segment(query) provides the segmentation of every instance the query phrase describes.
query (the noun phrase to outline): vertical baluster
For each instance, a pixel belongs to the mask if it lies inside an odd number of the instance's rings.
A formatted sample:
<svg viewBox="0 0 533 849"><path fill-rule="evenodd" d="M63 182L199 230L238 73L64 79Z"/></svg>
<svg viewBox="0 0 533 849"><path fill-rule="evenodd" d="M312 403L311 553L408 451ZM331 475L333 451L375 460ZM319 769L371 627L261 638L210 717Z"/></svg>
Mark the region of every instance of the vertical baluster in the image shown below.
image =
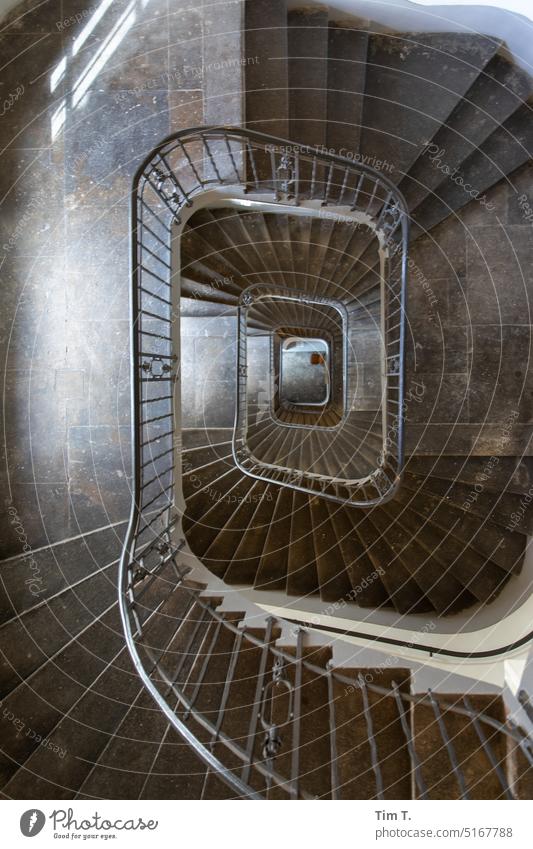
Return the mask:
<svg viewBox="0 0 533 849"><path fill-rule="evenodd" d="M406 707L405 707L397 684L393 680L392 686L397 706L399 716L409 753L411 765L414 775L416 784L418 788L420 799L428 799L428 794L426 785L423 777L420 763L413 740L410 724L405 715Z"/></svg>
<svg viewBox="0 0 533 849"><path fill-rule="evenodd" d="M343 180L341 188L338 203L340 207L343 202L345 193L347 188L348 180L349 175L351 170L349 167L346 167L344 173Z"/></svg>
<svg viewBox="0 0 533 849"><path fill-rule="evenodd" d="M373 729L373 723L368 695L367 685L360 673L358 676L358 683L362 694L363 704L363 709L367 730L367 738L369 743L371 756L371 763L375 778L376 784L376 797L381 800L384 798L383 791L383 783L376 742Z"/></svg>
<svg viewBox="0 0 533 849"><path fill-rule="evenodd" d="M354 198L353 196L351 207L350 206L351 211L355 211L357 207L357 203L360 192L365 178L365 174L361 174L356 187L354 191Z"/></svg>
<svg viewBox="0 0 533 849"><path fill-rule="evenodd" d="M217 167L216 162L213 156L205 135L201 133L201 138L203 145L204 149L207 153L210 162L213 168L213 170L219 183L223 183L223 180Z"/></svg>
<svg viewBox="0 0 533 849"><path fill-rule="evenodd" d="M253 759L255 740L260 713L262 697L265 687L265 681L268 658L272 639L272 634L274 618L268 616L266 632L263 645L261 651L261 656L256 684L254 700L252 707L252 714L249 725L247 747L246 752L247 756L247 760L242 769L241 777L244 782L248 783Z"/></svg>
<svg viewBox="0 0 533 849"><path fill-rule="evenodd" d="M369 214L377 192L379 186L379 182L375 178L374 182L374 186L369 200L366 209L366 213Z"/></svg>
<svg viewBox="0 0 533 849"><path fill-rule="evenodd" d="M313 155L312 166L311 182L310 193L310 199L313 199L315 191L316 184L317 164L317 157Z"/></svg>
<svg viewBox="0 0 533 849"><path fill-rule="evenodd" d="M332 182L334 170L334 164L335 163L331 162L329 167L327 179L323 197L322 204L324 206L328 205L329 201L329 194Z"/></svg>
<svg viewBox="0 0 533 849"><path fill-rule="evenodd" d="M240 183L241 181L241 177L237 167L231 147L230 142L226 133L224 133L224 139L233 170L235 174L237 182Z"/></svg>
<svg viewBox="0 0 533 849"><path fill-rule="evenodd" d="M437 701L434 697L432 691L428 689L428 694L439 729L443 741L445 745L454 774L459 786L461 799L469 799L469 797L463 772L460 768L457 759L454 747L449 737L448 732Z"/></svg>

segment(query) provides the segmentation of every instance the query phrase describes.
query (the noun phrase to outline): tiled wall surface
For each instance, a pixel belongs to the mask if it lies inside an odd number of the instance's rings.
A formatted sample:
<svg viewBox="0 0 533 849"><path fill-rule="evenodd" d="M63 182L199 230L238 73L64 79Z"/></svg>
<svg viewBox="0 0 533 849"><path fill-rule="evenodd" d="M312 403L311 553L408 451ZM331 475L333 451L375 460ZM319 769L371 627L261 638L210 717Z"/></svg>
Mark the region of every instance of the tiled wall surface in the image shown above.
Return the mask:
<svg viewBox="0 0 533 849"><path fill-rule="evenodd" d="M19 554L25 538L33 548L122 520L128 515L130 498L129 273L129 191L134 170L153 146L172 131L205 123L241 123L240 51L242 4L239 0L206 1L168 0L32 0L18 6L0 26L0 53L2 57L2 101L10 104L0 120L0 269L3 305L0 329L5 445L0 473L0 558ZM13 508L20 522L15 531Z"/></svg>

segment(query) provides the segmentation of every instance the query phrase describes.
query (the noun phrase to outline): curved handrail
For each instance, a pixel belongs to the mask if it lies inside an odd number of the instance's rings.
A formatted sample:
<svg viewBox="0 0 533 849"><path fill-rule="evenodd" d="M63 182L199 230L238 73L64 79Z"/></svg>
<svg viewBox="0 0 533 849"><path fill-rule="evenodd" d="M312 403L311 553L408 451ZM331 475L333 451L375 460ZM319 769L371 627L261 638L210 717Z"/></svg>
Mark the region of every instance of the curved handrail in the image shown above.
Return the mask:
<svg viewBox="0 0 533 849"><path fill-rule="evenodd" d="M403 732L420 798L429 798L422 767L423 758L418 756L415 741L404 713L410 708L422 705L431 708L440 722L445 722L446 713L464 717L472 722L479 740L479 746L493 765L498 761L491 743L495 733L503 735L514 743L521 752L529 765L533 766L531 743L515 728L489 715L473 709L466 696L457 704L445 696L432 693L413 694L402 689L393 681L390 687L367 681L360 675L355 676L329 666L321 666L305 657L302 651L302 638L306 629L297 628L298 649L295 654L274 644L272 634L281 621L272 616L268 617L264 637L243 629L210 606L209 602L201 597L201 589L187 586L185 577L176 572L176 581L169 593L185 593L207 616L206 623L209 628L215 626L233 636L241 651L246 652L248 646L267 651L273 660L269 666L258 670L257 692L265 694L270 680L285 687L291 695L291 704L297 696L294 681L301 681L303 670L344 686L346 692L359 690L366 705L365 712L372 712L369 696L379 696L378 706L385 699L394 705ZM303 790L293 791L299 775L283 775L276 767L276 757L282 754L277 725L272 721L271 726L261 729L265 732L264 745L273 739L278 740L278 745L269 757L249 758L260 733L257 723L250 731L248 723L236 739L225 733L220 726L195 707L195 694L187 695L186 688L178 687L170 674L155 663L157 678L173 696L177 704L174 710L149 676L138 655L126 610L122 604L128 647L136 661L136 668L147 689L173 726L192 747L200 758L237 792L245 798L266 798L248 782L252 772L282 789L292 798L314 798ZM459 782L464 782L464 776L455 759L453 746L445 729L442 733L442 746L447 748L451 769L456 773ZM223 752L228 752L241 763L241 778L225 766L222 759ZM502 796L514 798L513 792L502 772L494 766L502 788ZM178 715L178 709L184 711L197 729L198 737ZM251 718L258 713L259 702L249 705ZM217 757L211 752L214 743L223 749L222 754ZM286 722L296 723L301 719L293 713ZM335 723L329 731L335 737ZM205 743L206 732L210 739L210 745ZM372 725L370 721L368 735L372 736ZM202 744L199 738L200 732L205 740ZM379 769L379 761L371 765ZM242 774L249 776L245 782Z"/></svg>
<svg viewBox="0 0 533 849"><path fill-rule="evenodd" d="M236 642L243 640L272 654L278 664L274 672L280 681L281 664L292 665L297 680L303 668L349 686L355 682L341 673L312 664L301 653L302 628L298 630L299 649L295 657L272 643L270 637L277 620L271 618L263 639L234 625L201 599L199 589L188 586L178 560L184 540L176 539L179 522L181 492L176 488L173 388L176 380L173 323L179 303L172 277L172 225L194 210L197 199L214 188L239 185L244 193L275 195L276 201L296 206L316 199L324 205L341 206L347 191L353 191L351 205L356 211L355 197L361 195L363 180L372 179L374 188L366 195L365 207L368 220L372 211L382 245L396 264L397 303L400 314L404 314L409 224L405 202L392 182L372 168L340 157L316 152L257 132L228 127L207 127L181 131L165 138L143 162L135 174L132 196L132 365L133 497L127 533L119 568L119 605L127 646L140 679L166 718L203 761L244 798L264 798L249 782L251 769L287 790L291 798L306 798L298 788L298 775L283 776L275 769L276 737L270 733L264 761L251 760L249 735L244 749L204 716L148 649L144 627L149 618L151 591L163 584L164 598L157 597L158 608L177 593L187 591L204 613L206 630L214 623L233 634ZM359 681L361 688L395 701L403 721L403 706L421 697ZM520 733L474 711L476 720L513 738L531 764L533 760ZM399 396L403 399L403 321L395 345ZM190 719L209 735L209 743L202 742L170 704L167 691ZM213 751L215 744L237 756L243 765L240 778ZM459 710L431 694L423 697L427 704L473 717L467 706ZM397 464L400 474L403 463L403 416L398 414ZM197 145L205 162L206 173L199 174L192 150ZM418 776L413 740L405 738ZM263 180L259 169L265 165L260 153L272 167ZM325 171L320 182L315 172L319 164ZM342 181L333 180L337 170L343 174ZM280 152L290 144L291 155ZM299 176L305 165L307 177Z"/></svg>

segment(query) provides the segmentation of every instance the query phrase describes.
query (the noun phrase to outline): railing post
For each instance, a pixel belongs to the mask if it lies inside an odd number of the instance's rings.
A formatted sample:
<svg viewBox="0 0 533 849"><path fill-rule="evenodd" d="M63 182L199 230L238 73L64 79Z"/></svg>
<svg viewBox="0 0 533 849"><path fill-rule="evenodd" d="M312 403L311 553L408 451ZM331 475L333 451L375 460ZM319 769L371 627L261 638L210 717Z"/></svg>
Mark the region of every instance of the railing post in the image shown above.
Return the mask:
<svg viewBox="0 0 533 849"><path fill-rule="evenodd" d="M365 211L359 201L367 178L375 187L366 209L370 208L382 187L401 199L392 183L366 166L356 166L342 158L312 153L309 148L294 146L284 173L276 169L280 140L243 129L202 127L177 133L163 141L139 169L135 177L132 198L132 256L133 290L132 304L134 479L134 500L120 568L120 608L127 644L139 675L166 717L195 750L228 784L249 797L257 797L248 782L254 768L253 757L258 715L253 711L244 748L225 738L221 727L244 633L236 633L216 724L210 729L211 743L204 746L177 717L178 704L184 706L186 718L197 717L195 703L209 663L224 624L217 620L191 699L187 700L180 677L189 650L212 623L216 613L205 609L168 680L165 663L157 660L153 669L143 666L131 628L136 623L142 636L143 626L138 608L145 591L158 572L150 563L162 538L174 553L173 540L180 539L180 516L176 506L177 461L164 459L173 455L176 429L180 427L178 407L168 414L152 405L172 402L179 334L168 331L179 326L179 257L173 248L174 222L182 223L199 194L218 185L231 188L233 180L240 191L250 188L245 173L239 171L241 153L234 155L237 143L246 150L256 192L274 193L278 203L298 206L317 194L327 206L330 202L336 170L343 180L337 204L343 203L348 185L353 193L352 210ZM291 774L288 784L271 770L270 777L287 788L292 798L306 798L300 782L300 757L303 666L303 629L298 630L295 660L284 660L294 666ZM335 710L332 671L327 669L328 695L331 724L331 775L333 799L337 796L338 778L336 750ZM242 780L235 777L211 752L219 739L242 759ZM338 482L331 486L322 475L313 480L312 489L323 497L346 501L351 493ZM382 786L372 727L371 711L366 685L362 692L379 799ZM387 221L391 236L400 224L407 233L398 200L393 206L388 195L379 220ZM269 624L262 650L256 697L262 695L269 654L273 620ZM150 676L158 671L177 700L175 709L157 692ZM264 159L267 178L264 182L258 174L256 148ZM272 479L286 486L286 469L275 469ZM132 564L140 563L144 572L140 583L134 581ZM358 487L357 496L370 501L370 488ZM155 497L153 489L162 473L167 477ZM157 381L166 387L154 397L150 394ZM198 158L204 166L196 168L193 146L200 148ZM402 257L403 283L406 278L406 243ZM161 343L172 345L170 353L159 353ZM268 152L272 174L272 185L268 186ZM247 375L239 373L241 396ZM258 472L258 464L250 461L252 474ZM178 571L174 575L178 585L184 576ZM289 483L295 489L302 489L300 481ZM181 163L173 168L176 153ZM219 169L220 160L230 166ZM162 460L165 469L157 472ZM161 509L160 499L167 502Z"/></svg>
<svg viewBox="0 0 533 849"><path fill-rule="evenodd" d="M443 718L438 703L430 689L428 689L428 694L439 729L443 741L445 745L453 772L459 786L461 799L470 799L467 789L464 775L458 763L454 747L451 741Z"/></svg>
<svg viewBox="0 0 533 849"><path fill-rule="evenodd" d="M302 683L303 681L303 667L302 663L303 655L303 645L304 629L300 627L297 630L297 641L295 661L294 688L295 688L294 699L291 768L291 777L290 784L291 796L294 800L299 798L300 782L300 750L301 728Z"/></svg>
<svg viewBox="0 0 533 849"><path fill-rule="evenodd" d="M333 671L333 662L329 661L327 665L328 706L329 716L330 765L331 797L334 801L339 798L339 784L338 759L336 732L337 725L335 703Z"/></svg>

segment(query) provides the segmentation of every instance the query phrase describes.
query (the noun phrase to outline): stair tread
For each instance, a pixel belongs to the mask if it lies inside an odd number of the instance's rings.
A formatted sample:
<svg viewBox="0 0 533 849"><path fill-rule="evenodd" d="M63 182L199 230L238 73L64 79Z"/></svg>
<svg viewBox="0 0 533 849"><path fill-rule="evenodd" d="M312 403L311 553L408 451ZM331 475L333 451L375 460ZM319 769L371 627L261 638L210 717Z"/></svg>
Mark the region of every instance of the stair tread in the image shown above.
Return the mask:
<svg viewBox="0 0 533 849"><path fill-rule="evenodd" d="M387 534L387 541L391 547L399 556L401 562L413 577L439 614L449 614L461 609L464 605L462 585L450 570L443 569L443 565L438 558L438 554L431 545L424 546L425 538L423 533L418 533L419 528L409 522L409 516L396 509L393 504L372 512L372 520L383 535Z"/></svg>
<svg viewBox="0 0 533 849"><path fill-rule="evenodd" d="M484 555L507 571L518 571L523 557L525 541L523 535L509 532L485 519L481 519L436 499L428 498L427 493L416 494L401 490L396 499L410 511L414 511L419 518L419 524L423 520L445 532L450 533L479 553Z"/></svg>
<svg viewBox="0 0 533 849"><path fill-rule="evenodd" d="M407 472L404 479L405 487L418 490L422 488L426 492L471 513L491 520L495 523L504 527L510 525L512 513L520 508L522 500L520 494L487 491L475 492L475 497L472 496L472 487L459 481L442 480L436 477L422 479ZM528 509L524 512L522 524L518 526L517 531L521 533L527 533L532 521L532 510Z"/></svg>
<svg viewBox="0 0 533 849"><path fill-rule="evenodd" d="M243 583L251 585L255 582L268 535L278 494L277 487L267 486L257 499L257 504L249 525L249 532L241 535L241 539L225 574L225 581L230 584L235 583Z"/></svg>
<svg viewBox="0 0 533 849"><path fill-rule="evenodd" d="M413 613L430 611L433 607L421 590L418 584L401 563L388 543L373 525L371 521L365 517L357 519L357 530L361 539L366 546L367 553L389 594L390 600L399 613Z"/></svg>
<svg viewBox="0 0 533 849"><path fill-rule="evenodd" d="M374 34L370 35L361 145L362 154L392 163L395 169L393 179L398 182L406 174L423 147L449 115L494 54L497 46L492 39L483 36L452 33L407 33L403 34Z"/></svg>

